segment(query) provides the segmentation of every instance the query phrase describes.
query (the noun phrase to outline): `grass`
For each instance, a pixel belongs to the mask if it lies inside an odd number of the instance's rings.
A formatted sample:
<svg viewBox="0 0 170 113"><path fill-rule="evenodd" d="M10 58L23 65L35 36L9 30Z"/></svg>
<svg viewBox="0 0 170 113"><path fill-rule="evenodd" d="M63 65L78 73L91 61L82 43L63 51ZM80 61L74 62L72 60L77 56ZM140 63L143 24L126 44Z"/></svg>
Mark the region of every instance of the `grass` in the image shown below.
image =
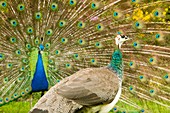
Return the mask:
<svg viewBox="0 0 170 113"><path fill-rule="evenodd" d="M29 112L31 108L30 99L30 95L25 95L25 96L18 99L18 100L11 102L10 102L0 107L0 113L27 113ZM32 101L33 99L32 103L32 106L34 106L38 100L39 100L41 96L41 92L37 93L33 93L32 96Z"/></svg>
<svg viewBox="0 0 170 113"><path fill-rule="evenodd" d="M31 102L25 101L21 102L21 101L17 102L10 102L10 103L5 105L1 107L0 108L0 113L28 113L31 108L30 103ZM33 101L33 105L35 105L36 101Z"/></svg>
<svg viewBox="0 0 170 113"><path fill-rule="evenodd" d="M0 107L0 113L27 113L29 112L31 108L30 103L30 97L31 96L27 95L24 97L19 98L17 101L14 101ZM142 101L138 99L133 99L135 98L131 99L132 100L138 105L144 108L143 109L148 112L148 110L146 110L146 107L150 109L149 111L152 111L152 113L169 113L169 109L165 107L163 107L154 103L154 102L143 100ZM109 112L110 113L142 113L141 110L137 109L119 101L116 105L115 108L118 110L114 110L114 109ZM33 93L32 96L33 99L32 106L34 106L38 100L39 98L40 100L41 94L42 93Z"/></svg>

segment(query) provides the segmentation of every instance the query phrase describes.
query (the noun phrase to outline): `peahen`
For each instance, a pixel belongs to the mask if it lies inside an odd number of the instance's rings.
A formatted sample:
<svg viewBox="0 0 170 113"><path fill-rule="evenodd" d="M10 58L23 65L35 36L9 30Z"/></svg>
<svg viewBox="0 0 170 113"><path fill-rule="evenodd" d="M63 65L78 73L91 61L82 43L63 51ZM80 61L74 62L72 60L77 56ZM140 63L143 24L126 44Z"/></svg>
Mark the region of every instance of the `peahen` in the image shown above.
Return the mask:
<svg viewBox="0 0 170 113"><path fill-rule="evenodd" d="M64 79L58 84L52 88L50 90L46 95L39 100L39 101L31 111L31 113L44 112L48 111L50 113L72 113L77 112L78 109L83 107L84 106L88 106L88 108L86 108L86 107L79 111L80 113L84 112L85 113L108 113L114 106L118 101L120 97L122 88L123 68L122 54L120 50L122 44L126 41L130 39L129 37L122 35L118 35L115 39L116 44L119 48L114 51L110 64L106 67L94 68L89 68L83 69ZM45 103L50 102L50 105ZM52 97L54 98L49 98ZM74 104L76 103L77 105Z"/></svg>
<svg viewBox="0 0 170 113"><path fill-rule="evenodd" d="M123 33L132 39L126 42L120 47L123 55L124 66L124 75L122 83L122 93L119 101L113 109L113 112L121 111L124 112L130 112L134 110L141 112L158 113L168 113L170 108L170 79L169 75L170 71L170 6L170 0L0 0L0 87L0 106L32 92L40 91L44 92L57 83L62 79L75 73L81 69L98 67L98 68L107 66L110 62L112 53L117 46L114 42L114 38L119 34L120 37Z"/></svg>

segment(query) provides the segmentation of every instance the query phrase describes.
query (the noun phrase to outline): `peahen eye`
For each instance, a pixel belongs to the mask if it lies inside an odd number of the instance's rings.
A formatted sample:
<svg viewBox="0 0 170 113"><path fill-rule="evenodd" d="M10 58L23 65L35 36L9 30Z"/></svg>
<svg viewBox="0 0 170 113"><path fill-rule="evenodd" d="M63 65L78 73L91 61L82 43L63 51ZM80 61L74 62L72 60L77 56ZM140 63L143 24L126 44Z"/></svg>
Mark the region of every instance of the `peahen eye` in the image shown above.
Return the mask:
<svg viewBox="0 0 170 113"><path fill-rule="evenodd" d="M121 38L125 38L125 35L122 35Z"/></svg>

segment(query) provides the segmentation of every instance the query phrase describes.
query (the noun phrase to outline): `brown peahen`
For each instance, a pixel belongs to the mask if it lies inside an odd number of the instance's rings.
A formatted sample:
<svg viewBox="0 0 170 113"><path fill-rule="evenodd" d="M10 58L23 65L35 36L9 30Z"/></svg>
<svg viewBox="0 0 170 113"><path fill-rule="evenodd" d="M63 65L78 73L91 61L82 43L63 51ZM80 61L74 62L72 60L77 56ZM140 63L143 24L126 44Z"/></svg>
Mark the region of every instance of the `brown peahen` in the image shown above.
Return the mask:
<svg viewBox="0 0 170 113"><path fill-rule="evenodd" d="M122 93L118 102L112 110L112 112L130 112L134 111L138 112L161 113L169 113L170 109L170 78L169 76L170 70L170 1L168 0L1 0L0 3L0 87L0 106L32 92L46 91L61 80L77 72L82 69L89 68L100 68L108 66L112 58L112 54L117 48L121 48L121 51L124 64L122 83ZM115 37L119 36L125 38L125 35L133 39L127 41L121 46L118 47L117 43L122 43L118 41L115 43Z"/></svg>

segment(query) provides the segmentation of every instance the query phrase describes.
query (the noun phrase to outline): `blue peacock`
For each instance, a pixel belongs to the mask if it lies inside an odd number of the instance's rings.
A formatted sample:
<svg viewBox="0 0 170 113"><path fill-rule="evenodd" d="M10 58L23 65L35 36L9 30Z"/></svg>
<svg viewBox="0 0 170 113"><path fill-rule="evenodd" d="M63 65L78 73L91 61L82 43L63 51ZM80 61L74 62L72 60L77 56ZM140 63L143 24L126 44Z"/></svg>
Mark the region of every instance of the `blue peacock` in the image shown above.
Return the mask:
<svg viewBox="0 0 170 113"><path fill-rule="evenodd" d="M140 112L161 113L161 112L168 113L170 106L170 79L169 75L170 71L170 22L170 1L168 0L96 0L0 0L0 87L0 106L33 92L42 92L42 94L63 79L82 69L89 68L98 68L107 66L111 68L121 68L116 65L109 65L113 51L123 54L124 70L119 71L116 73L120 73L123 71L124 75L122 78L122 93L118 102L115 106L112 111L117 112L118 110L128 112L132 110L136 110ZM122 43L130 37L132 39ZM122 50L118 52L117 48Z"/></svg>

